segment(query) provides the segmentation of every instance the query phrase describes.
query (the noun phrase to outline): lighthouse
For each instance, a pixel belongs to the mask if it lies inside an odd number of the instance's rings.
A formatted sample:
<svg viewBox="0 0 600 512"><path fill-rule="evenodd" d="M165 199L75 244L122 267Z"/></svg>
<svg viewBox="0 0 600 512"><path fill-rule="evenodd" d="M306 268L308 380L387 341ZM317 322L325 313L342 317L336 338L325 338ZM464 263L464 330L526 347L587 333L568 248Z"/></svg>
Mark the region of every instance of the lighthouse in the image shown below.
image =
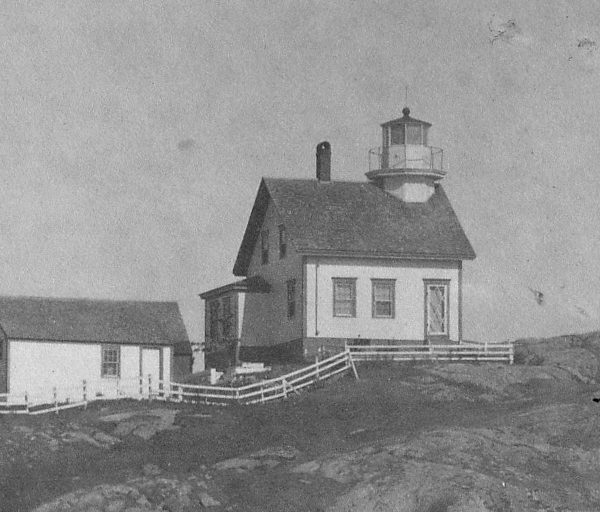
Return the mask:
<svg viewBox="0 0 600 512"><path fill-rule="evenodd" d="M423 203L428 201L435 191L435 183L442 179L446 174L443 168L443 150L428 145L428 133L431 123L410 117L410 108L406 107L402 110L403 116L382 124L382 146L369 150L369 172L365 173L369 180L387 192L407 203Z"/></svg>

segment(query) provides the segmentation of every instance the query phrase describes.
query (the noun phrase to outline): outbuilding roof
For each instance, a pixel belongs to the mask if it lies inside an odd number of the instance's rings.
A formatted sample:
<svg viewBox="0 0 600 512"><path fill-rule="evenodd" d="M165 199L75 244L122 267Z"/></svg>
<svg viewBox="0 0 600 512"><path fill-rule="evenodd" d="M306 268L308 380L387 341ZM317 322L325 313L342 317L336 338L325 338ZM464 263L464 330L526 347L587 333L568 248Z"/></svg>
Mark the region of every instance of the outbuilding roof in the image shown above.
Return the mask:
<svg viewBox="0 0 600 512"><path fill-rule="evenodd" d="M85 342L125 344L164 345L173 346L175 355L191 354L191 347L177 302L127 301L32 297L14 297L0 296L0 325L8 339Z"/></svg>
<svg viewBox="0 0 600 512"><path fill-rule="evenodd" d="M234 275L242 276L246 275L252 254L269 202L273 204L281 222L285 225L289 240L299 254L385 258L452 260L475 259L475 254L441 185L435 185L435 192L426 203L406 203L368 182L320 182L316 180L282 179L264 178L261 183L234 267Z"/></svg>

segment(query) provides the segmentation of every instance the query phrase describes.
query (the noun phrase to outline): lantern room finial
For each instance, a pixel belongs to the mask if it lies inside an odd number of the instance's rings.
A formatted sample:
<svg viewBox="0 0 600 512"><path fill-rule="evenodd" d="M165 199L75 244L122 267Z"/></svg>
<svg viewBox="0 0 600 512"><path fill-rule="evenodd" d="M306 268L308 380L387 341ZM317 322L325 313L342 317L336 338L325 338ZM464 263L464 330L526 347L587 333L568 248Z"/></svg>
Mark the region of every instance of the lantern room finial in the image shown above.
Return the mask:
<svg viewBox="0 0 600 512"><path fill-rule="evenodd" d="M403 113L404 117L408 117L410 114L410 110L406 105L402 110L402 115Z"/></svg>

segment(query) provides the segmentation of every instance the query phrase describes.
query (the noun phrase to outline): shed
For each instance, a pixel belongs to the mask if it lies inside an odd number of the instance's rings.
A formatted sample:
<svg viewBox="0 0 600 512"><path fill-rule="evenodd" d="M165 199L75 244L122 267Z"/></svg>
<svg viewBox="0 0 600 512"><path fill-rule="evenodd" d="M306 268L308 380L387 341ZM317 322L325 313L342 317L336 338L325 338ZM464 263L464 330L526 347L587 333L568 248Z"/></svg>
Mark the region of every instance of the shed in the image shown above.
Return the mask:
<svg viewBox="0 0 600 512"><path fill-rule="evenodd" d="M157 380L171 381L179 379L191 370L192 350L177 302L93 300L89 299L30 297L0 297L0 393L18 394L49 387L64 388L81 384L83 380L104 382L107 386L122 380L131 380L148 375Z"/></svg>

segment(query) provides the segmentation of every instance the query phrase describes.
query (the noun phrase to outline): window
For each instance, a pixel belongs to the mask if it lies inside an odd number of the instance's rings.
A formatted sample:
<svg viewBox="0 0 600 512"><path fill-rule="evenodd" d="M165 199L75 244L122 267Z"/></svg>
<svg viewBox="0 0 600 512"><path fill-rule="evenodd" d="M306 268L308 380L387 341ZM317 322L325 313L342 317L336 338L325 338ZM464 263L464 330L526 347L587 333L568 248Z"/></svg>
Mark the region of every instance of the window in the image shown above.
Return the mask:
<svg viewBox="0 0 600 512"><path fill-rule="evenodd" d="M333 278L333 315L336 317L356 317L356 279L352 278Z"/></svg>
<svg viewBox="0 0 600 512"><path fill-rule="evenodd" d="M231 303L231 297L227 296L222 298L222 316L221 320L222 332L223 338L228 339L232 333L233 323Z"/></svg>
<svg viewBox="0 0 600 512"><path fill-rule="evenodd" d="M112 345L102 345L102 352L101 377L106 378L116 378L120 376L120 347Z"/></svg>
<svg viewBox="0 0 600 512"><path fill-rule="evenodd" d="M287 317L292 319L295 315L296 295L296 283L295 279L287 280Z"/></svg>
<svg viewBox="0 0 600 512"><path fill-rule="evenodd" d="M219 350L226 343L237 337L237 296L229 294L209 301L206 322L206 346L208 350Z"/></svg>
<svg viewBox="0 0 600 512"><path fill-rule="evenodd" d="M406 144L411 144L418 145L422 144L421 131L421 124L408 124L406 131Z"/></svg>
<svg viewBox="0 0 600 512"><path fill-rule="evenodd" d="M211 339L213 343L218 341L219 337L219 299L209 302L209 334Z"/></svg>
<svg viewBox="0 0 600 512"><path fill-rule="evenodd" d="M269 260L269 234L268 230L262 230L261 233L261 260L262 264L267 264Z"/></svg>
<svg viewBox="0 0 600 512"><path fill-rule="evenodd" d="M372 314L373 318L394 318L395 314L395 280L388 280L372 279Z"/></svg>
<svg viewBox="0 0 600 512"><path fill-rule="evenodd" d="M391 127L391 145L405 145L405 124L401 124L397 125Z"/></svg>
<svg viewBox="0 0 600 512"><path fill-rule="evenodd" d="M281 259L285 257L286 256L287 246L287 240L285 226L280 224L279 229L279 258Z"/></svg>

